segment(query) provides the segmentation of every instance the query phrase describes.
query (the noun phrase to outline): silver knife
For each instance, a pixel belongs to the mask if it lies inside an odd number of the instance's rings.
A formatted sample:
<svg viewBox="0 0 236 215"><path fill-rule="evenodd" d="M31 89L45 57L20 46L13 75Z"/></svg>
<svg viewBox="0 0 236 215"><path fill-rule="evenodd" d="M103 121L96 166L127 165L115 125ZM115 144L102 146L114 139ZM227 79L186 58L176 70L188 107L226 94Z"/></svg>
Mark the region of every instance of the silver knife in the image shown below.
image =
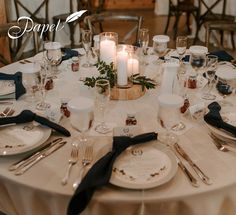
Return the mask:
<svg viewBox="0 0 236 215"><path fill-rule="evenodd" d="M16 162L11 165L8 169L9 171L13 171L22 166L23 165L25 165L34 159L39 155L50 147L51 147L57 143L61 142L64 139L62 138L58 138L54 140L53 140L45 145L37 151L32 154L28 155L30 156L25 157L19 161Z"/></svg>
<svg viewBox="0 0 236 215"><path fill-rule="evenodd" d="M199 187L198 181L197 180L185 166L182 162L178 156L178 155L174 150L174 152L178 165L184 173L192 185L192 186L197 187Z"/></svg>
<svg viewBox="0 0 236 215"><path fill-rule="evenodd" d="M51 147L47 149L41 153L33 160L27 164L23 166L16 170L14 174L17 175L21 175L25 172L30 168L41 160L48 156L63 146L68 142L64 141L62 142L60 142L55 144Z"/></svg>
<svg viewBox="0 0 236 215"><path fill-rule="evenodd" d="M212 184L212 182L211 182L209 177L205 175L202 171L192 160L188 155L178 143L176 143L175 142L174 147L179 154L187 161L196 173L204 183L208 185Z"/></svg>

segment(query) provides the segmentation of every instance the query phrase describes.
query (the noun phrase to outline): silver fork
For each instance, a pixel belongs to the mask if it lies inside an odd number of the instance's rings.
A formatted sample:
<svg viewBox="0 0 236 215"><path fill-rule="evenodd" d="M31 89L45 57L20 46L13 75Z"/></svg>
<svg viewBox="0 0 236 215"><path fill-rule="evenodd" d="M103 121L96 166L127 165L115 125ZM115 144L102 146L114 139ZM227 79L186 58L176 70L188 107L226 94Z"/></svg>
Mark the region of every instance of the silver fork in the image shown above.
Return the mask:
<svg viewBox="0 0 236 215"><path fill-rule="evenodd" d="M73 165L77 163L79 155L79 151L78 146L73 145L72 148L69 161L68 161L69 163L66 173L63 179L62 180L62 185L66 185L68 181L71 169Z"/></svg>
<svg viewBox="0 0 236 215"><path fill-rule="evenodd" d="M73 189L75 190L78 186L82 179L85 167L90 164L91 164L91 163L93 159L93 147L91 146L87 146L85 149L84 158L83 156L82 163L82 168L80 172L80 174L78 178L73 184Z"/></svg>
<svg viewBox="0 0 236 215"><path fill-rule="evenodd" d="M213 140L214 145L218 148L217 149L223 152L228 152L231 150L229 149L222 144L221 143L217 137L216 137L211 133L210 135Z"/></svg>

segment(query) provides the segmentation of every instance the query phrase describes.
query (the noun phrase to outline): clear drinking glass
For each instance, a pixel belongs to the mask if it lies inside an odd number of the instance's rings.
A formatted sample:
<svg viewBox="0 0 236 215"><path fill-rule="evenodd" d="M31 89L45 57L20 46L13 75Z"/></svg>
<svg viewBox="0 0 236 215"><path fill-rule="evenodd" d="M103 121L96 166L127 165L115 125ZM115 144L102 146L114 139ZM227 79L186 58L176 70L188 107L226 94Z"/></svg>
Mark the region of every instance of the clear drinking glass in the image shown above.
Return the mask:
<svg viewBox="0 0 236 215"><path fill-rule="evenodd" d="M42 60L41 62L36 62L39 63L40 67L41 68L39 73L40 75L40 82L39 86L41 97L40 102L36 105L36 109L39 110L43 111L49 108L50 108L50 104L46 102L45 103L46 91L45 86L47 82L49 73L48 64L46 61Z"/></svg>
<svg viewBox="0 0 236 215"><path fill-rule="evenodd" d="M158 97L159 106L158 113L158 120L160 124L164 129L165 127L166 132L159 135L159 139L160 141L165 143L168 145L170 145L174 143L178 140L177 136L173 133L171 132L172 128L179 124L180 120L180 107L183 105L184 101L182 97L174 94L163 94Z"/></svg>
<svg viewBox="0 0 236 215"><path fill-rule="evenodd" d="M83 30L82 33L82 43L86 53L86 61L82 66L86 68L91 67L92 65L89 61L89 53L91 49L92 41L92 34L90 30Z"/></svg>
<svg viewBox="0 0 236 215"><path fill-rule="evenodd" d="M185 36L178 36L176 40L176 50L179 56L180 63L181 61L182 63L182 59L186 51L187 47L188 38Z"/></svg>
<svg viewBox="0 0 236 215"><path fill-rule="evenodd" d="M56 78L56 75L59 73L58 66L60 63L62 59L61 44L58 42L45 42L44 45L45 53L45 57L51 66L51 74L53 78Z"/></svg>
<svg viewBox="0 0 236 215"><path fill-rule="evenodd" d="M99 79L101 80L97 80L95 84L95 90L96 106L97 106L99 111L101 114L101 123L99 124L95 127L95 131L96 131L99 133L105 134L111 131L111 128L106 124L105 119L105 111L107 106L110 99L110 84L108 80L104 79Z"/></svg>
<svg viewBox="0 0 236 215"><path fill-rule="evenodd" d="M153 37L153 50L156 55L157 53L158 59L159 60L154 61L154 64L159 64L160 62L160 57L164 57L166 55L168 48L168 43L170 39L169 36L165 35L157 35Z"/></svg>
<svg viewBox="0 0 236 215"><path fill-rule="evenodd" d="M202 98L206 100L212 100L216 99L216 96L213 94L211 92L214 85L213 81L215 77L216 69L217 69L218 57L214 55L208 55L206 59L206 72L205 70L206 77L208 80L208 91L202 95Z"/></svg>
<svg viewBox="0 0 236 215"><path fill-rule="evenodd" d="M140 64L143 65L147 65L147 62L146 64L144 57L145 59L145 55L147 55L147 51L149 40L149 30L146 28L141 28L138 33L138 42L141 48L141 59Z"/></svg>
<svg viewBox="0 0 236 215"><path fill-rule="evenodd" d="M92 127L92 123L94 119L94 101L91 99L84 97L76 97L78 98L74 98L68 102L68 108L71 113L70 118L71 125L78 131L81 133L80 141L83 143L87 142L86 132Z"/></svg>
<svg viewBox="0 0 236 215"><path fill-rule="evenodd" d="M201 87L202 83L202 70L205 66L206 62L206 55L208 51L207 47L201 46L192 46L189 48L190 54L190 63L192 67L195 71L198 77L197 80L198 81L197 83L198 87Z"/></svg>

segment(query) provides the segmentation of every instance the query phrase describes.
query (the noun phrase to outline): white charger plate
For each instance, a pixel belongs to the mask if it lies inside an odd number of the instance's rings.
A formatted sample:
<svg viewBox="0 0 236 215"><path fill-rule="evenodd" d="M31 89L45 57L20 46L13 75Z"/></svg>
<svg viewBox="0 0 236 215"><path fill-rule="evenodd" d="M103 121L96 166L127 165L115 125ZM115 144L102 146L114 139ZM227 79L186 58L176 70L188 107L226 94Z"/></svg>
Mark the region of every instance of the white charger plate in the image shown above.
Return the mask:
<svg viewBox="0 0 236 215"><path fill-rule="evenodd" d="M164 148L156 144L155 145L151 145L133 146L129 148L120 155L115 162L113 166L112 177L111 175L110 183L117 186L130 189L147 189L159 186L164 184L171 180L175 175L177 171L178 166L174 155L168 148Z"/></svg>
<svg viewBox="0 0 236 215"><path fill-rule="evenodd" d="M49 138L51 133L51 129L47 128L48 127L37 126L28 123L28 124L13 125L7 126L1 126L0 129L0 156L4 156L20 154L34 149L38 147L42 144Z"/></svg>
<svg viewBox="0 0 236 215"><path fill-rule="evenodd" d="M219 129L206 123L206 125L211 132L216 135L216 136L234 141L236 141L236 136L222 129ZM232 124L230 125L236 126L236 112L228 112L226 113L221 113L221 116L227 120L227 123Z"/></svg>
<svg viewBox="0 0 236 215"><path fill-rule="evenodd" d="M1 79L0 84L0 96L7 95L15 92L15 88L14 81L2 81Z"/></svg>

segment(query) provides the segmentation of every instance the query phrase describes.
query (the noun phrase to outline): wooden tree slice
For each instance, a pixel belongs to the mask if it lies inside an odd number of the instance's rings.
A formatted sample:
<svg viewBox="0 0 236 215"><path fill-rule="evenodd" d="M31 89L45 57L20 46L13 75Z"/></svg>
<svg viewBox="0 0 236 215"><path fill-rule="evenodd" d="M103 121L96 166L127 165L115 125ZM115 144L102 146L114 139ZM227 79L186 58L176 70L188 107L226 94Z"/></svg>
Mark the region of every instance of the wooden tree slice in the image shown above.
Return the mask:
<svg viewBox="0 0 236 215"><path fill-rule="evenodd" d="M134 100L139 98L145 94L146 90L142 91L142 86L140 85L134 85L130 88L126 88L126 89L121 88L113 87L111 91L111 99L114 100Z"/></svg>

